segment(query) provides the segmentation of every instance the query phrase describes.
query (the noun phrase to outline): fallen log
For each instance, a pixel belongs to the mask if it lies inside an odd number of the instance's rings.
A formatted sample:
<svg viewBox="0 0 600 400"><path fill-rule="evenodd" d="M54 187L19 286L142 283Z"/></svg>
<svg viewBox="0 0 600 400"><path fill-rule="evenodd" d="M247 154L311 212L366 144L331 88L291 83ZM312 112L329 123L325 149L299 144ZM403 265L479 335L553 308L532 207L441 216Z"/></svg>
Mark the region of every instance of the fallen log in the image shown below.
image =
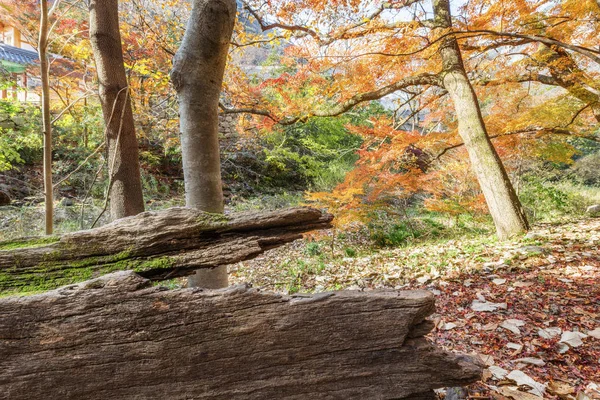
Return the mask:
<svg viewBox="0 0 600 400"><path fill-rule="evenodd" d="M330 227L332 216L311 208L301 207L275 211L242 213L229 215L211 214L188 208L174 208L153 212L148 212L119 220L99 228L67 234L59 237L48 237L24 239L0 243L0 295L7 295L18 292L38 292L85 280L119 270L133 270L150 280L161 280L189 275L197 268L209 268L233 263L253 258L268 249L276 247L300 238L303 232Z"/></svg>
<svg viewBox="0 0 600 400"><path fill-rule="evenodd" d="M433 327L425 318L434 311L434 297L426 291L340 292L291 297L268 293L241 285L215 291L195 289L168 290L158 287L131 271L114 273L89 281L37 295L0 298L0 394L11 400L48 399L225 399L230 400L279 399L430 399L433 388L464 385L479 379L482 369L480 361L465 355L452 354L433 347L423 336Z"/></svg>

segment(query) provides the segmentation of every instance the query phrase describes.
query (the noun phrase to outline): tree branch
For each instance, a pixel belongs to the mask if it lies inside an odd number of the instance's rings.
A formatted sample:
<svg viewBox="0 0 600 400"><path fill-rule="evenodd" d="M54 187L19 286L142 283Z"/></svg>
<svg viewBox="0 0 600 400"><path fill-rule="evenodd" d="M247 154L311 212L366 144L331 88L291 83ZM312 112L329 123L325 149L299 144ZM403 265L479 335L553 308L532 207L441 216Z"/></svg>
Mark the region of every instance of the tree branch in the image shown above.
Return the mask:
<svg viewBox="0 0 600 400"><path fill-rule="evenodd" d="M562 135L575 137L600 143L600 137L593 135L579 135L567 129L558 127L556 128L529 128L507 132L489 136L490 139L495 139L501 137L522 134L533 134L533 135L545 133L555 135ZM438 160L449 151L464 146L463 142L446 147L431 159L434 160ZM581 113L587 106L583 109L578 111L575 117Z"/></svg>
<svg viewBox="0 0 600 400"><path fill-rule="evenodd" d="M525 34L506 32L502 32L490 30L485 30L476 30L458 31L450 32L444 35L459 34L479 34L506 37L525 39L546 44L552 46L558 46L578 53L586 56L600 64L600 51L580 46L568 44L551 38L542 36Z"/></svg>
<svg viewBox="0 0 600 400"><path fill-rule="evenodd" d="M222 104L218 104L224 114L248 113L267 117L281 125L292 125L297 122L304 122L313 117L329 117L338 116L348 111L357 105L366 102L380 99L397 91L413 86L429 85L442 87L443 83L438 74L423 73L415 76L408 77L394 83L372 91L358 94L340 103L325 111L313 111L301 116L289 117L278 119L266 110L251 108L227 108Z"/></svg>

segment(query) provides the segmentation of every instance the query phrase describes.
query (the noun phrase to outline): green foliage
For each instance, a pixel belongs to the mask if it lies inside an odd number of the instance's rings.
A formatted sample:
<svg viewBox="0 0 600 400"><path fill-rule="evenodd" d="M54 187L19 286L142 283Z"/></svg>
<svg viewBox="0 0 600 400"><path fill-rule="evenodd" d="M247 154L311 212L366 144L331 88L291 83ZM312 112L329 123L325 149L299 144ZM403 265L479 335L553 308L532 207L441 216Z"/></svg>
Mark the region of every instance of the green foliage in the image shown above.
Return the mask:
<svg viewBox="0 0 600 400"><path fill-rule="evenodd" d="M74 106L68 113L64 113L61 117L53 126L54 143L53 156L53 170L57 179L68 175L79 167L77 172L70 175L69 179L62 184L58 189L69 191L78 192L89 186L97 170L104 161L105 148L84 163L87 158L104 140L104 127L101 110L98 104L92 105ZM97 180L92 194L99 197L103 196L103 188L107 183L106 174L101 174Z"/></svg>
<svg viewBox="0 0 600 400"><path fill-rule="evenodd" d="M284 287L289 294L297 293L302 290L304 281L309 277L318 275L324 271L325 265L323 261L319 260L297 260L283 263L281 267L287 276L287 285Z"/></svg>
<svg viewBox="0 0 600 400"><path fill-rule="evenodd" d="M344 253L347 257L351 257L352 258L357 256L357 252L354 248L350 247L345 247L344 249Z"/></svg>
<svg viewBox="0 0 600 400"><path fill-rule="evenodd" d="M363 139L357 135L350 133L346 126L364 124L366 120L383 111L380 105L374 104L357 112L334 118L312 118L308 121L278 128L259 139L255 146L241 146L232 151L226 149L223 153L223 175L225 182L231 182L228 189L238 195L275 194L284 191L317 191L330 190L342 181L348 172L353 168L358 158L357 151L362 144Z"/></svg>
<svg viewBox="0 0 600 400"><path fill-rule="evenodd" d="M362 143L362 139L356 135L350 134L344 126L352 121L347 117L343 118L314 118L304 123L294 125L274 133L267 138L268 148L266 152L268 162L273 163L284 169L285 159L292 159L296 165L311 189L328 190L343 180L344 176L354 165L357 159L356 151Z"/></svg>
<svg viewBox="0 0 600 400"><path fill-rule="evenodd" d="M410 245L431 240L448 239L457 237L472 236L491 234L493 227L489 216L480 216L472 214L466 214L450 215L445 213L426 211L418 204L401 213L397 212L389 204L387 209L374 212L369 215L370 220L366 225L369 237L375 247L396 247Z"/></svg>
<svg viewBox="0 0 600 400"><path fill-rule="evenodd" d="M42 137L40 133L39 118L39 109L36 107L11 101L6 101L2 100L0 103L0 118L3 122L0 126L0 171L6 171L20 164L31 163L37 161L41 158Z"/></svg>
<svg viewBox="0 0 600 400"><path fill-rule="evenodd" d="M370 223L368 226L371 233L370 237L376 246L381 247L396 247L404 244L411 238L418 237L418 233L413 231L409 224L403 221L402 222L391 224L392 225Z"/></svg>
<svg viewBox="0 0 600 400"><path fill-rule="evenodd" d="M0 89L3 89L2 90L11 88L15 86L15 81L13 77L9 71L2 65L0 63Z"/></svg>
<svg viewBox="0 0 600 400"><path fill-rule="evenodd" d="M564 216L583 212L585 206L585 202L582 196L575 190L569 189L566 187L561 187L555 182L550 182L541 178L537 175L532 174L524 177L524 183L520 192L519 196L525 208L529 214L529 218L534 221L549 220Z"/></svg>
<svg viewBox="0 0 600 400"><path fill-rule="evenodd" d="M310 256L316 256L321 254L321 247L319 243L315 242L309 242L306 247L306 253Z"/></svg>

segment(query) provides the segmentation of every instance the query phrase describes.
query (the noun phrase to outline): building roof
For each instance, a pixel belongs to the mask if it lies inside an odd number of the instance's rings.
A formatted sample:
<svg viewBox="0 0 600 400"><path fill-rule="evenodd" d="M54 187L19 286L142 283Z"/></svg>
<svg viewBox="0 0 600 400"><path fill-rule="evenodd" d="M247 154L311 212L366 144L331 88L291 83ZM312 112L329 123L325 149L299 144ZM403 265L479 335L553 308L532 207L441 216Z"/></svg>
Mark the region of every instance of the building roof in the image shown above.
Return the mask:
<svg viewBox="0 0 600 400"><path fill-rule="evenodd" d="M19 48L2 43L0 43L0 61L6 61L12 63L23 65L27 65L36 63L38 59L38 55L35 51L27 50Z"/></svg>

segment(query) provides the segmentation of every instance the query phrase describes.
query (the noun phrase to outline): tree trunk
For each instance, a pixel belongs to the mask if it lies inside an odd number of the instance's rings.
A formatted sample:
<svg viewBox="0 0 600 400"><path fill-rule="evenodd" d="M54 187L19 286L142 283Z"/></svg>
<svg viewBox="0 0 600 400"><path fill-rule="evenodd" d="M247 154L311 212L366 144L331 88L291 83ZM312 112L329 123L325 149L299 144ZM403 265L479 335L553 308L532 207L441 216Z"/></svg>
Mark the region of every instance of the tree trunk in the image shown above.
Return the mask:
<svg viewBox="0 0 600 400"><path fill-rule="evenodd" d="M253 258L265 251L300 238L303 232L330 227L331 216L310 208L294 208L269 212L255 212L230 215L209 214L194 209L182 208L173 208L156 212L147 212L119 220L99 228L67 234L61 237L30 238L0 243L0 295L15 293L38 292L81 281L117 270L133 270L152 280L161 280L190 275L198 268L209 269Z"/></svg>
<svg viewBox="0 0 600 400"><path fill-rule="evenodd" d="M528 223L519 200L501 161L489 138L483 119L476 95L468 78L457 41L453 36L449 36L442 41L440 48L443 65L443 83L453 102L458 122L458 131L468 151L472 167L476 175L485 198L491 215L494 221L499 239L505 239L524 232L529 229ZM433 0L436 27L446 29L452 29L451 14L449 0Z"/></svg>
<svg viewBox="0 0 600 400"><path fill-rule="evenodd" d="M77 285L34 296L0 299L0 393L13 400L45 399L49 400L90 399L221 399L225 400L376 399L427 399L433 388L464 385L479 380L483 363L469 356L450 353L434 347L423 338L434 325L424 319L434 311L434 296L424 291L404 291L339 292L287 297L241 286L215 291L200 291L196 289L167 290L156 286L132 272L119 272Z"/></svg>
<svg viewBox="0 0 600 400"><path fill-rule="evenodd" d="M222 213L224 208L220 164L220 156L218 132L218 107L230 41L236 16L236 0L194 0L192 10L181 45L173 61L171 79L179 97L181 142L186 201L186 206L213 213ZM223 267L209 271L201 272L190 280L190 286L202 286L214 288L227 286L227 269Z"/></svg>
<svg viewBox="0 0 600 400"><path fill-rule="evenodd" d="M91 0L89 4L90 18L90 39L97 70L99 83L99 93L106 129L107 156L109 173L109 193L111 217L116 219L137 214L144 211L144 204L139 163L138 146L128 86L123 58L118 16L118 0Z"/></svg>
<svg viewBox="0 0 600 400"><path fill-rule="evenodd" d="M42 114L43 136L43 175L44 187L45 209L45 232L48 236L53 233L53 215L54 211L53 202L52 159L52 132L50 108L49 66L47 53L49 26L49 13L47 0L41 0L40 4L41 8L40 27L38 47L38 54L40 61L40 73L42 88Z"/></svg>

